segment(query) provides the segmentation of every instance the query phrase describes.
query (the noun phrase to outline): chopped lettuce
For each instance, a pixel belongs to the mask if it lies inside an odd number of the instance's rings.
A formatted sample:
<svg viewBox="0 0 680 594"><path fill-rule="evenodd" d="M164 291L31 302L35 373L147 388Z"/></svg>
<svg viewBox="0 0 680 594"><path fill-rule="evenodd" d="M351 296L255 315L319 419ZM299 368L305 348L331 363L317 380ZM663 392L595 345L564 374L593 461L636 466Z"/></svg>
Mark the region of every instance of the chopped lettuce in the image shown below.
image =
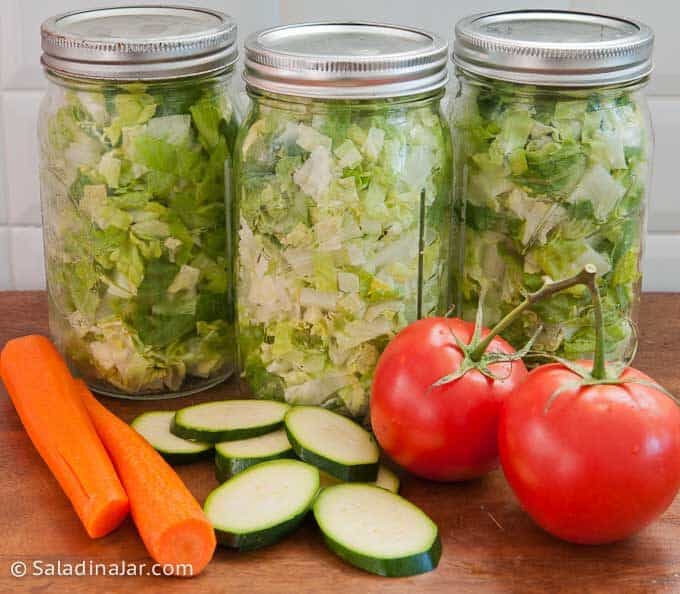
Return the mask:
<svg viewBox="0 0 680 594"><path fill-rule="evenodd" d="M221 82L193 83L172 86L133 84L74 91L59 88L48 102L46 130L41 143L47 268L52 334L77 371L102 390L141 395L179 390L224 374L234 363L233 297L227 257L224 168L233 146L234 115Z"/></svg>
<svg viewBox="0 0 680 594"><path fill-rule="evenodd" d="M447 302L447 272L450 220L450 135L440 112L438 99L410 104L370 103L360 107L347 103L314 103L283 109L265 99L256 100L236 148L238 206L234 216L239 245L238 280L239 341L243 375L258 397L280 399L293 403L323 405L360 419L367 414L372 374L380 352L395 333L418 317L440 312ZM423 240L424 254L419 257L419 241Z"/></svg>
<svg viewBox="0 0 680 594"><path fill-rule="evenodd" d="M579 92L531 89L518 85L480 81L468 85L462 73L461 90L452 107L454 157L460 193L454 211L461 229L454 297L463 316L472 320L482 295L486 325L492 325L519 303L525 293L539 288L544 282L572 275L588 262L597 266L605 304L609 357L618 360L629 353L634 339L628 320L633 314L639 292L641 239L645 190L649 182L648 151L649 140L645 113L638 102L634 89L608 89ZM507 332L506 337L518 348L527 342L540 325L544 328L534 347L557 356L588 357L593 349L592 311L587 293L578 286L528 310Z"/></svg>

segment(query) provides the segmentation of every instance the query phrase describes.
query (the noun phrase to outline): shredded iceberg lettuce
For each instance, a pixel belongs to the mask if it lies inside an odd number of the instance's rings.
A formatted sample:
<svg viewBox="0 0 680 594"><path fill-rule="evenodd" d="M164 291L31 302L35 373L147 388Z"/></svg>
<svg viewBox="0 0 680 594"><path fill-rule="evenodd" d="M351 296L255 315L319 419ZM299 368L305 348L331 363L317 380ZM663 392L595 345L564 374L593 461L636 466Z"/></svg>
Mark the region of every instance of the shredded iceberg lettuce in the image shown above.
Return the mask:
<svg viewBox="0 0 680 594"><path fill-rule="evenodd" d="M522 86L479 79L460 73L461 88L451 108L458 197L454 211L460 228L454 298L463 316L471 320L482 296L486 325L492 325L519 303L525 293L539 288L546 280L557 280L575 273L586 263L594 263L600 274L606 316L609 358L623 358L629 351L634 339L628 320L633 314L639 294L641 238L644 219L644 199L649 176L648 155L649 140L646 116L633 89L605 89L579 93L532 89ZM590 302L586 291L576 288L558 295L526 312L509 330L506 336L517 348L526 343L540 325L544 328L534 347L549 353L570 358L590 356L594 346Z"/></svg>
<svg viewBox="0 0 680 594"><path fill-rule="evenodd" d="M239 246L238 281L239 342L243 376L258 397L285 400L292 403L324 405L360 419L367 413L372 374L380 352L396 332L418 317L439 313L448 301L448 261L450 222L450 135L436 98L406 102L284 104L267 98L256 98L248 120L242 129L236 151L237 207L234 217Z"/></svg>
<svg viewBox="0 0 680 594"><path fill-rule="evenodd" d="M230 157L236 132L235 116L223 82L212 81L150 86L135 84L108 87L89 85L80 91L56 85L46 99L41 146L43 203L48 284L52 335L78 372L101 389L140 395L181 390L226 373L235 362L233 297L227 257L225 206L225 164Z"/></svg>

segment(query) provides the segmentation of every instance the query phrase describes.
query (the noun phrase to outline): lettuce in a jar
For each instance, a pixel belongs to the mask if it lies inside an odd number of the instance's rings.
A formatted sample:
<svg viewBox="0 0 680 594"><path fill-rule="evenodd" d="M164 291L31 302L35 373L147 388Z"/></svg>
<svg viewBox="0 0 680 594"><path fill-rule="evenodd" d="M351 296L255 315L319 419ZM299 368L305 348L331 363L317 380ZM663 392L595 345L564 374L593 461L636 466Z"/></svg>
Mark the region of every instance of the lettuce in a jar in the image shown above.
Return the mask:
<svg viewBox="0 0 680 594"><path fill-rule="evenodd" d="M62 88L47 97L41 128L42 181L47 275L53 337L77 371L100 390L138 395L179 391L192 382L223 376L234 363L233 299L226 248L225 190L225 163L229 163L236 129L235 115L222 83L157 85L125 84L106 87L84 82L81 90Z"/></svg>
<svg viewBox="0 0 680 594"><path fill-rule="evenodd" d="M284 400L291 403L321 405L361 419L367 412L373 371L379 355L392 336L411 321L441 311L447 301L450 216L450 134L436 99L410 105L386 102L355 104L342 102L280 103L259 97L240 136L236 151L238 245L238 292L239 345L243 376L258 397Z"/></svg>
<svg viewBox="0 0 680 594"><path fill-rule="evenodd" d="M452 106L456 192L455 212L460 230L454 297L462 316L473 320L478 303L482 303L485 324L491 326L518 304L526 293L538 289L544 282L569 277L588 262L597 266L602 291L609 359L625 360L634 348L635 339L632 321L639 294L641 249L644 218L644 200L649 174L646 113L638 101L635 89L618 88L575 91L536 88L463 76L463 81ZM527 311L504 335L518 349L542 328L534 347L537 351L572 359L591 357L595 340L590 302L586 289L575 288L559 294Z"/></svg>

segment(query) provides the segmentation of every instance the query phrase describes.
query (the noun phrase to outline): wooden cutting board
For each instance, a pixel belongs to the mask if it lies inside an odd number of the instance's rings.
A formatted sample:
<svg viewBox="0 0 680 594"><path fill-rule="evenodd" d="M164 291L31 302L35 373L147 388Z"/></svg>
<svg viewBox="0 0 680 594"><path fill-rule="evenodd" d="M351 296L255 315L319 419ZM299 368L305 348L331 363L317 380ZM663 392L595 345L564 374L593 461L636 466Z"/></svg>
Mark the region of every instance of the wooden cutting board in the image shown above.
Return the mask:
<svg viewBox="0 0 680 594"><path fill-rule="evenodd" d="M70 577L29 575L21 579L10 577L10 565L17 560L42 569L58 563L121 563L151 563L130 521L108 537L94 541L88 538L62 492L26 436L4 388L0 387L0 593L37 592L80 594L99 592L172 593L176 592L265 594L286 593L390 594L395 593L515 593L519 594L602 593L680 593L680 499L670 508L658 522L627 542L601 547L580 547L559 542L536 527L522 512L499 470L482 479L463 484L439 484L403 477L402 494L424 509L439 525L443 541L443 557L437 571L413 578L391 579L375 577L348 566L327 551L310 520L285 541L262 551L242 554L220 549L202 576L189 580L148 576ZM645 294L641 314L641 341L637 366L680 395L680 294ZM45 293L40 292L0 293L0 345L12 337L32 333L47 333ZM233 381L196 397L148 403L110 399L103 400L113 411L128 421L148 409L172 409L194 402L238 396L238 388ZM179 468L180 474L200 501L216 486L211 463L207 462Z"/></svg>

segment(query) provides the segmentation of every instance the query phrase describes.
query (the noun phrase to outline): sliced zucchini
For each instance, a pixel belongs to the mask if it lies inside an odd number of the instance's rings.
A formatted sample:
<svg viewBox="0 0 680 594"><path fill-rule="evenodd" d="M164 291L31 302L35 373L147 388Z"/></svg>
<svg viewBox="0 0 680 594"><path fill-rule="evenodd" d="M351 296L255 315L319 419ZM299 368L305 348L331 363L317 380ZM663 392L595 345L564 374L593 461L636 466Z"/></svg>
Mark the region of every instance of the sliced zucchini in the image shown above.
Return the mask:
<svg viewBox="0 0 680 594"><path fill-rule="evenodd" d="M296 528L312 505L319 489L319 474L316 468L303 462L283 459L264 462L251 467L235 476L214 490L208 497L204 505L204 511L215 529L220 544L244 551L256 549L276 542Z"/></svg>
<svg viewBox="0 0 680 594"><path fill-rule="evenodd" d="M284 403L275 401L255 400L229 400L199 404L184 408L176 412L170 429L174 435L187 439L192 439L214 443L223 441L238 440L254 437L274 431L283 425L283 419L290 406Z"/></svg>
<svg viewBox="0 0 680 594"><path fill-rule="evenodd" d="M132 421L131 426L140 434L168 461L175 464L187 463L209 457L213 449L213 443L208 443L188 440L175 436L170 430L170 425L175 414L174 411L151 411L140 415Z"/></svg>
<svg viewBox="0 0 680 594"><path fill-rule="evenodd" d="M381 464L379 467L377 478L375 482L375 485L394 493L398 493L400 488L400 479L394 471L388 467Z"/></svg>
<svg viewBox="0 0 680 594"><path fill-rule="evenodd" d="M345 483L323 489L313 507L314 515L328 547L345 561L368 572L389 577L408 576L428 572L437 567L441 554L441 543L436 525L424 512L400 496L372 485Z"/></svg>
<svg viewBox="0 0 680 594"><path fill-rule="evenodd" d="M215 445L216 478L219 482L223 482L249 467L265 461L283 458L294 458L295 454L287 438L285 430L281 429L270 433L248 439L222 442Z"/></svg>
<svg viewBox="0 0 680 594"><path fill-rule="evenodd" d="M343 482L324 471L320 471L320 484L321 488L324 488L332 486L343 483Z"/></svg>
<svg viewBox="0 0 680 594"><path fill-rule="evenodd" d="M306 406L298 406L290 409L285 417L285 426L288 438L297 456L342 481L354 481L371 482L376 481L379 463L379 449L372 435L353 421L341 415L320 407Z"/></svg>
<svg viewBox="0 0 680 594"><path fill-rule="evenodd" d="M394 493L398 493L400 486L400 481L396 473L386 466L380 463L376 481L371 484L385 489ZM343 482L325 472L321 471L320 473L321 485L322 488L335 485L342 483Z"/></svg>

